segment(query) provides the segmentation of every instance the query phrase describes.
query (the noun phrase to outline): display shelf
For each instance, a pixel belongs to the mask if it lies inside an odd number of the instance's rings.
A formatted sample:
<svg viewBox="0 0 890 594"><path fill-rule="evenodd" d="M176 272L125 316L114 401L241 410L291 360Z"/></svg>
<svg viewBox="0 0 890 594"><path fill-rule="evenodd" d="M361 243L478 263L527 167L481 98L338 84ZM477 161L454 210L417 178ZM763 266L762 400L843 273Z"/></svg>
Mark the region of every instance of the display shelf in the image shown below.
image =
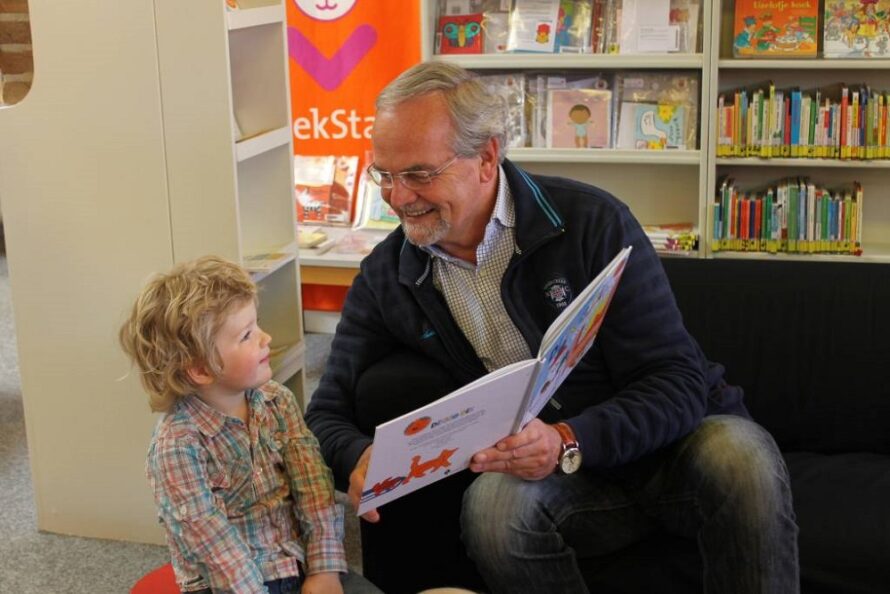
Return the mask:
<svg viewBox="0 0 890 594"><path fill-rule="evenodd" d="M283 3L278 5L263 6L255 8L236 10L227 13L227 26L230 31L263 25L279 23L284 23L286 15Z"/></svg>
<svg viewBox="0 0 890 594"><path fill-rule="evenodd" d="M771 60L765 59L742 59L722 58L716 62L719 69L758 70L857 70L890 69L890 60L884 59L812 59L786 60L776 59Z"/></svg>
<svg viewBox="0 0 890 594"><path fill-rule="evenodd" d="M508 150L508 157L513 161L521 163L597 163L671 165L698 165L701 161L701 151L695 150L666 150L662 151L605 149L566 149L512 148Z"/></svg>
<svg viewBox="0 0 890 594"><path fill-rule="evenodd" d="M250 256L260 256L266 253L280 253L284 256L275 262L270 268L262 270L250 270L250 275L254 282L259 284L267 277L285 266L294 262L298 256L297 248L295 244L291 244L276 250L271 250L268 252L258 252L254 254L247 254L244 259L245 262Z"/></svg>
<svg viewBox="0 0 890 594"><path fill-rule="evenodd" d="M436 60L453 63L472 70L500 69L590 69L594 70L631 69L701 69L704 60L702 54L678 54L658 55L654 54L622 55L592 54L548 54L518 53L517 54L431 55Z"/></svg>
<svg viewBox="0 0 890 594"><path fill-rule="evenodd" d="M268 131L251 137L240 140L235 143L236 149L236 157L238 161L244 161L267 151L289 144L291 134L289 126Z"/></svg>
<svg viewBox="0 0 890 594"><path fill-rule="evenodd" d="M862 160L848 159L842 160L838 159L774 158L739 158L724 157L716 159L716 165L721 166L768 167L826 168L861 169L890 169L890 160Z"/></svg>

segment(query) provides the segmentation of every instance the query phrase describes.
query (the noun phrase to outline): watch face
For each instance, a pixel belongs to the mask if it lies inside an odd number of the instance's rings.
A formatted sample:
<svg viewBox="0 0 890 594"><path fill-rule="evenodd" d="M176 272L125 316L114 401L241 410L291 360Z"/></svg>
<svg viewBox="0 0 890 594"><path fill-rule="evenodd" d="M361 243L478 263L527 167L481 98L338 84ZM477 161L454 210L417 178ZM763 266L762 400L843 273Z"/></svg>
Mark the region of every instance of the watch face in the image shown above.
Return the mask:
<svg viewBox="0 0 890 594"><path fill-rule="evenodd" d="M560 459L560 468L563 473L568 474L576 472L581 466L581 454L579 450L574 448L570 449L567 449Z"/></svg>

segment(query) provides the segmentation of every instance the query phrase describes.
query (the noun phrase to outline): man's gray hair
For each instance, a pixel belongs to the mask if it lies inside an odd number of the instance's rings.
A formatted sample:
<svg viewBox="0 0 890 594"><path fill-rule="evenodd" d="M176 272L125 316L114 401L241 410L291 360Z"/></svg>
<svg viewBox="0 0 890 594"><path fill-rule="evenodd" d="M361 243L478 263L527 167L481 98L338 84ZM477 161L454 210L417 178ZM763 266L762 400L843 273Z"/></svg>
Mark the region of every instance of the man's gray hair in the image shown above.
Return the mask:
<svg viewBox="0 0 890 594"><path fill-rule="evenodd" d="M440 92L445 100L455 132L453 151L461 157L472 157L478 155L490 138L499 139L499 163L504 160L506 145L506 123L507 115L504 102L499 96L490 93L475 74L455 65L438 61L422 62L405 71L382 90L377 99L376 106L378 112L390 111L405 101L434 92Z"/></svg>

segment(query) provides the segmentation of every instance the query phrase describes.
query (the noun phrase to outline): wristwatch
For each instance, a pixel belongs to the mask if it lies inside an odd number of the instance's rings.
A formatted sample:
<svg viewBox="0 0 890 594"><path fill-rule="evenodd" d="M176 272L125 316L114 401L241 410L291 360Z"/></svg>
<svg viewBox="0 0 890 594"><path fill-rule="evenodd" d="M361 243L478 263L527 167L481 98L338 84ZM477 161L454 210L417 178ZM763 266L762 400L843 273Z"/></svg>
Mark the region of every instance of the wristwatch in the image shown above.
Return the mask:
<svg viewBox="0 0 890 594"><path fill-rule="evenodd" d="M556 469L559 474L571 474L580 469L582 461L582 456L578 442L571 427L562 421L553 425L560 435L562 440L561 449L558 459Z"/></svg>

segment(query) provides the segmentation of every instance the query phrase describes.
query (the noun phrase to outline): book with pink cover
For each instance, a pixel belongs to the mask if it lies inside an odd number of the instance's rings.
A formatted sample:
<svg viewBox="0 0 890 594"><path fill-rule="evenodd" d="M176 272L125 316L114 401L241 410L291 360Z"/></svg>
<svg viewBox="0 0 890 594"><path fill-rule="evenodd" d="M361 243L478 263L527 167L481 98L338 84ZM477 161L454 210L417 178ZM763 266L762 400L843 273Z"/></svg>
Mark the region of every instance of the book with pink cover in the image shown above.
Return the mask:
<svg viewBox="0 0 890 594"><path fill-rule="evenodd" d="M605 89L554 89L548 91L547 144L548 148L611 148L611 115L612 91Z"/></svg>

